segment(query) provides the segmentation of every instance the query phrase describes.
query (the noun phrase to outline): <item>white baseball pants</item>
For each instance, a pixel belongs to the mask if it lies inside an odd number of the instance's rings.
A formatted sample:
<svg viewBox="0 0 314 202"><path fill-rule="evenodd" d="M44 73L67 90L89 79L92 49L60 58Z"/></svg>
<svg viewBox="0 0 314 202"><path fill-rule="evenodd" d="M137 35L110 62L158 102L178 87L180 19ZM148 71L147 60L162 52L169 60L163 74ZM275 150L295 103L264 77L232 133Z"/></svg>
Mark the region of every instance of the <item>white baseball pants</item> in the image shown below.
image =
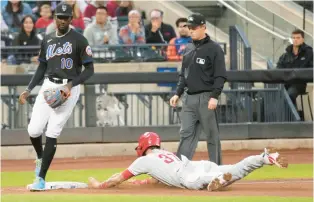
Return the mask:
<svg viewBox="0 0 314 202"><path fill-rule="evenodd" d="M208 161L191 161L187 164L185 168L181 174L181 181L184 186L189 189L194 189L196 190L203 189L205 185L212 181L214 177L217 177L217 175L225 173L232 173L232 179L226 186L231 184L236 181L242 179L250 173L257 169L263 167L264 163L264 159L262 155L254 155L248 157L237 163L232 165L224 165L218 166L216 163Z"/></svg>
<svg viewBox="0 0 314 202"><path fill-rule="evenodd" d="M48 123L46 132L46 136L52 138L57 138L61 133L63 128L70 116L79 98L80 92L80 86L78 85L71 89L71 95L66 102L65 102L59 107L55 109L51 108L46 102L43 95L43 91L50 88L55 88L59 86L65 85L67 83L61 84L57 84L52 82L47 78L46 78L41 88L34 104L31 118L30 122L28 126L28 132L31 137L38 137L43 134L46 124Z"/></svg>

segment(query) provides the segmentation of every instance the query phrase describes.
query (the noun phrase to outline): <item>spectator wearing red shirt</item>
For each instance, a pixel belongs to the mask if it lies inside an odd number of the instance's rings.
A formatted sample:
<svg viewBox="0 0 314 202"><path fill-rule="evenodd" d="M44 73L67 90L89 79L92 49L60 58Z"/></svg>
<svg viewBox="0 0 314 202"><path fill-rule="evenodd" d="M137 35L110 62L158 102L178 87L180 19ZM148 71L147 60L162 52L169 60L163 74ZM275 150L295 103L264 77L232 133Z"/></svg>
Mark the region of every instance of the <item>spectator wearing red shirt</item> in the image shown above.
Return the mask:
<svg viewBox="0 0 314 202"><path fill-rule="evenodd" d="M106 6L108 11L108 15L112 17L112 18L116 17L116 10L119 6L119 3L115 0L110 0L108 1Z"/></svg>
<svg viewBox="0 0 314 202"><path fill-rule="evenodd" d="M92 22L95 17L96 12L97 8L101 6L105 6L105 4L104 0L95 0L91 2L90 3L86 8L84 12L84 21L85 27Z"/></svg>
<svg viewBox="0 0 314 202"><path fill-rule="evenodd" d="M49 24L53 22L53 19L51 19L52 14L51 7L49 4L42 4L40 8L40 16L41 16L36 22L35 27L39 29L41 29L46 28Z"/></svg>

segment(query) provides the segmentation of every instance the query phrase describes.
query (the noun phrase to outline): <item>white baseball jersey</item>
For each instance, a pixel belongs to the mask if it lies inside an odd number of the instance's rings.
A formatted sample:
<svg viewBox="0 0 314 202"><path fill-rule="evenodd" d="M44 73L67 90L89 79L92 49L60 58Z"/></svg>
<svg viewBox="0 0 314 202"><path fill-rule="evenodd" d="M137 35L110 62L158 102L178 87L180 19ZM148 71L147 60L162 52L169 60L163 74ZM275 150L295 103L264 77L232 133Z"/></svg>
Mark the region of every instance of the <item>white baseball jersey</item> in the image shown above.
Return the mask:
<svg viewBox="0 0 314 202"><path fill-rule="evenodd" d="M154 149L151 153L135 160L127 170L134 175L147 174L165 184L177 187L197 190L204 189L214 178L223 174L224 173L232 173L232 179L226 186L236 181L241 179L250 173L264 165L264 157L261 155L250 156L236 164L232 165L225 165L219 166L213 162L207 161L189 161L186 157L182 155L182 161L174 154L165 150Z"/></svg>
<svg viewBox="0 0 314 202"><path fill-rule="evenodd" d="M170 152L158 149L154 149L152 152L145 156L143 156L137 159L129 166L128 170L135 176L142 174L147 174L165 184L169 186L173 186L181 188L184 188L180 182L180 178L178 172L185 164L174 154Z"/></svg>

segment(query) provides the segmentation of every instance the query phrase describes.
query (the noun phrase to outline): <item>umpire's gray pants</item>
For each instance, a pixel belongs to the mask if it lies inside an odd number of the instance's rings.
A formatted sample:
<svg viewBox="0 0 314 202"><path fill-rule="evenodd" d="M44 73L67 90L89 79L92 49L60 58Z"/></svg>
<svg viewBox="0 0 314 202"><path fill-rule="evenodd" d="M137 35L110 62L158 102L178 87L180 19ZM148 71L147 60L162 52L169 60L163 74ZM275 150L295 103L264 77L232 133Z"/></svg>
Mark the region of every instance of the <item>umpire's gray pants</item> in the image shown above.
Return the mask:
<svg viewBox="0 0 314 202"><path fill-rule="evenodd" d="M178 148L177 155L180 159L182 154L191 160L195 152L199 139L201 132L203 131L206 137L207 143L208 152L210 161L214 162L219 165L223 164L222 163L221 150L221 145L219 135L219 131L216 112L215 110L208 110L208 102L210 98L210 92L206 92L198 94L192 95L185 94L182 99L183 105L181 115L180 141L179 147Z"/></svg>

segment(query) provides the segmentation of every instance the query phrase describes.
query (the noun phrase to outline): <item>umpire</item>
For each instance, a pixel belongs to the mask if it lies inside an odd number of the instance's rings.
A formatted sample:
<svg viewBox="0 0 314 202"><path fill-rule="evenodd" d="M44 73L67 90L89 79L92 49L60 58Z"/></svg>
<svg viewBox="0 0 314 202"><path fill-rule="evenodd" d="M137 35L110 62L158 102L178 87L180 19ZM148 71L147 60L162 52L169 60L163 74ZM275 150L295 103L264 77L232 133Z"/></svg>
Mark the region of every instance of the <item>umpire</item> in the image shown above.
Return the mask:
<svg viewBox="0 0 314 202"><path fill-rule="evenodd" d="M182 62L182 66L177 87L176 93L170 100L171 106L175 107L181 95L184 94L182 101L183 105L182 112L180 135L180 144L176 155L181 159L181 155L185 155L188 159L192 159L196 149L201 131L202 131L206 134L207 146L210 160L220 165L222 164L221 149L221 145L220 141L216 110L219 95L220 95L226 80L226 71L224 53L220 45L211 40L209 36L206 33L206 24L205 17L198 13L188 16L188 27L190 31L193 42L186 47Z"/></svg>

